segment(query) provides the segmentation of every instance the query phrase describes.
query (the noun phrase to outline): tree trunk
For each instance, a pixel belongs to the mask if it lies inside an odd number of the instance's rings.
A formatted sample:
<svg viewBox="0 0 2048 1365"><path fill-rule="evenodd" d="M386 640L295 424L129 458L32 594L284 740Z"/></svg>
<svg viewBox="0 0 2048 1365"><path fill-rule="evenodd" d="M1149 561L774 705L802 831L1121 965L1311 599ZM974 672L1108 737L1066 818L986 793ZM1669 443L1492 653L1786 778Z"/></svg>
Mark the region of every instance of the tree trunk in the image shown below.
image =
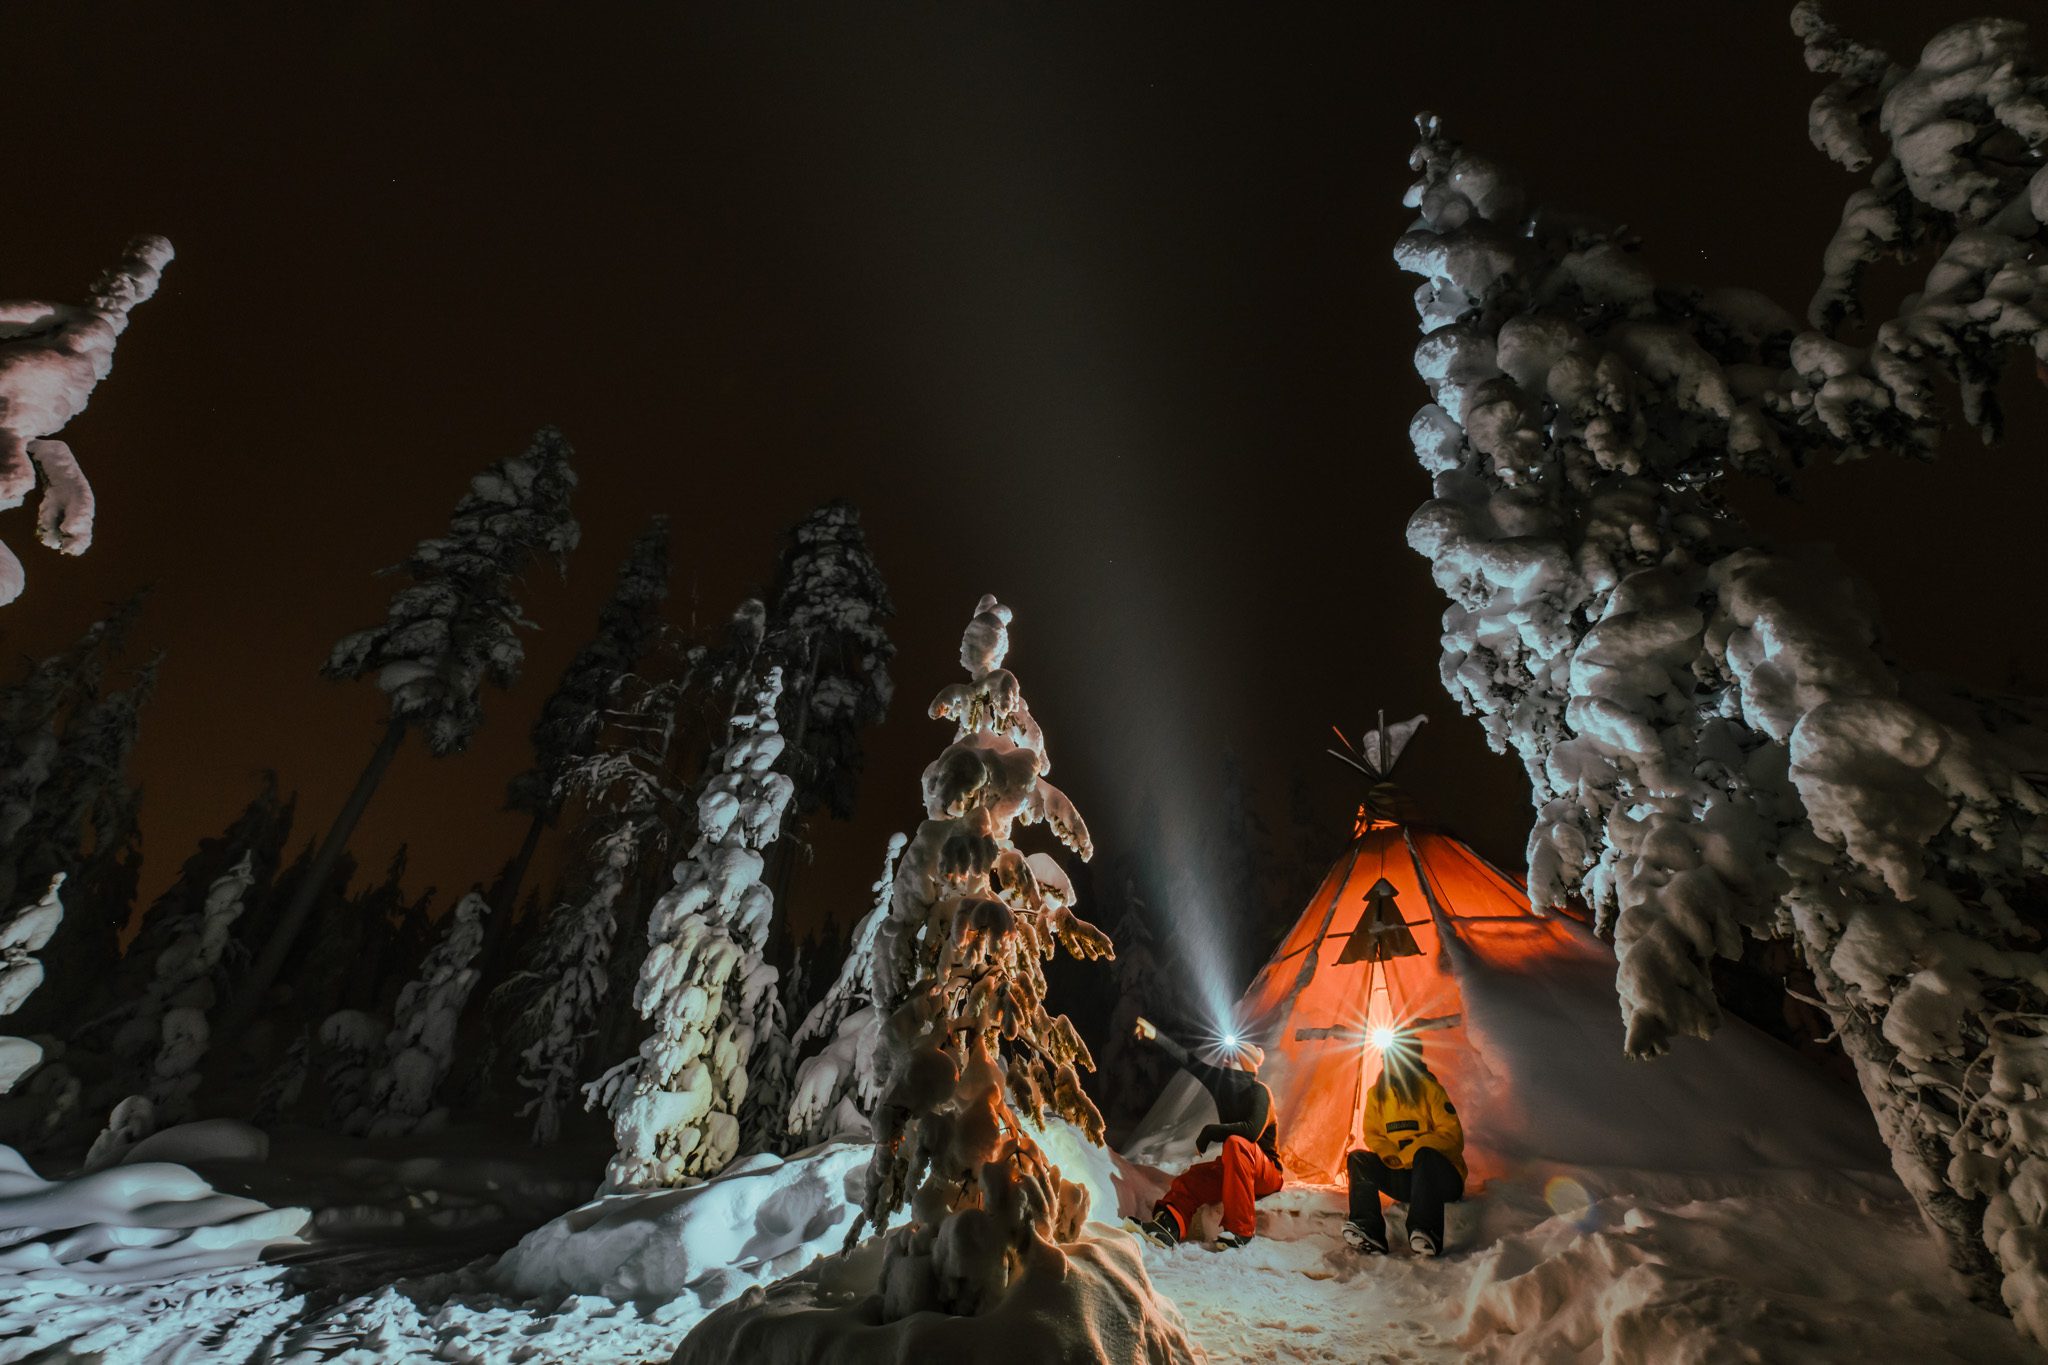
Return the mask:
<svg viewBox="0 0 2048 1365"><path fill-rule="evenodd" d="M1866 1004L1858 1000L1832 966L1831 958L1842 932L1813 909L1795 911L1799 947L1855 1070L1861 1089L1892 1158L1893 1169L1918 1206L1951 1271L1968 1296L1993 1312L2007 1312L2000 1291L2001 1267L1983 1237L1985 1202L1965 1198L1948 1184L1949 1145L1940 1125L1945 1106L1939 1095L1914 1088L1902 1072L1897 1051Z"/></svg>
<svg viewBox="0 0 2048 1365"><path fill-rule="evenodd" d="M233 1009L229 1011L217 1036L227 1036L246 1027L259 1014L285 961L304 928L314 904L345 849L355 827L404 739L406 722L394 718L331 827L288 904L282 910L268 940L252 965Z"/></svg>

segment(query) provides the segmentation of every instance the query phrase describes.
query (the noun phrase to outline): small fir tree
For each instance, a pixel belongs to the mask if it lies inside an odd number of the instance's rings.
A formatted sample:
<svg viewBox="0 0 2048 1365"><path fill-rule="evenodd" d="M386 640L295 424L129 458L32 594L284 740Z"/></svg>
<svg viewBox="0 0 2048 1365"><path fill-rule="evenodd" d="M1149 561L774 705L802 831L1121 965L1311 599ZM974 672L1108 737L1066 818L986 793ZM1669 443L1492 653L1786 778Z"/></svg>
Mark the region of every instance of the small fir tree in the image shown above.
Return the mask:
<svg viewBox="0 0 2048 1365"><path fill-rule="evenodd" d="M907 1204L910 1220L886 1236L879 1300L885 1321L924 1311L976 1315L997 1305L1028 1263L1058 1257L1057 1243L1074 1240L1089 1212L1086 1190L1066 1180L1024 1129L1052 1114L1076 1123L1091 1142L1102 1142L1103 1124L1078 1077L1093 1061L1068 1020L1045 1010L1043 961L1061 947L1083 961L1112 955L1108 937L1074 914L1072 884L1049 853L1023 854L1012 838L1018 825L1042 824L1081 859L1093 854L1087 828L1066 796L1048 782L1045 743L1014 674L1004 667L1011 610L983 596L964 636L959 657L970 681L945 688L930 707L933 717L955 722L955 740L923 773L925 818L896 868L889 916L878 929L874 989L889 1018L883 1033L884 1094L875 1114L875 1145L863 1202L863 1220L880 1229Z"/></svg>

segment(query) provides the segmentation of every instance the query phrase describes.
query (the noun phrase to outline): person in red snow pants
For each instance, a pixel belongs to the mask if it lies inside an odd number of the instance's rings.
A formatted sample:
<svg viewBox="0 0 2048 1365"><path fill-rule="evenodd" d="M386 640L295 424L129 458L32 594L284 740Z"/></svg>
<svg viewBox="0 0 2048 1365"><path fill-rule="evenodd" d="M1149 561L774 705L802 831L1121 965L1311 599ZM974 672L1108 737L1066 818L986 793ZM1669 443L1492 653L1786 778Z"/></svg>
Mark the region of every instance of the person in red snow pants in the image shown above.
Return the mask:
<svg viewBox="0 0 2048 1365"><path fill-rule="evenodd" d="M1138 1033L1158 1044L1180 1066L1202 1083L1217 1104L1219 1122L1203 1127L1196 1140L1201 1152L1220 1142L1221 1150L1215 1158L1195 1164L1175 1179L1141 1231L1152 1240L1168 1247L1185 1239L1193 1226L1194 1215L1204 1204L1222 1203L1224 1228L1217 1240L1220 1248L1243 1246L1255 1231L1255 1200L1280 1191L1285 1179L1277 1155L1277 1129L1270 1090L1256 1078L1263 1052L1251 1043L1237 1043L1230 1067L1215 1066L1198 1060L1146 1020L1138 1020Z"/></svg>

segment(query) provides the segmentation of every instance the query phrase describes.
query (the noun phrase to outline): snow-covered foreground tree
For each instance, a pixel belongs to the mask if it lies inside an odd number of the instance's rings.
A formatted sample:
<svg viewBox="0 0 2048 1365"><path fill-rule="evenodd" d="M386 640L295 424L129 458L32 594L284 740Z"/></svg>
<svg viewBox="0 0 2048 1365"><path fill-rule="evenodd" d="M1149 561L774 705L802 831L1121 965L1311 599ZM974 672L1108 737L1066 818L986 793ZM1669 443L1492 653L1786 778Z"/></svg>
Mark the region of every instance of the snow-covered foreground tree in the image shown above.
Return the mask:
<svg viewBox="0 0 2048 1365"><path fill-rule="evenodd" d="M451 912L442 937L398 997L393 1025L385 1038L383 1063L369 1076L362 1105L342 1122L345 1131L381 1138L433 1130L445 1122L445 1110L435 1106L435 1098L453 1063L456 1027L479 974L472 964L480 949L488 907L480 894L470 893ZM353 1043L343 1013L327 1021L341 1050Z"/></svg>
<svg viewBox="0 0 2048 1365"><path fill-rule="evenodd" d="M808 1013L791 1041L792 1051L799 1059L787 1116L788 1132L806 1145L840 1137L871 1137L871 1118L880 1093L877 1053L883 1020L874 1003L875 947L881 925L889 917L896 866L909 839L900 833L890 836L881 875L872 888L877 901L857 925L836 978ZM806 1057L805 1049L822 1043L822 1049Z"/></svg>
<svg viewBox="0 0 2048 1365"><path fill-rule="evenodd" d="M44 947L61 921L64 909L60 894L65 879L63 874L55 874L39 901L15 911L0 929L0 1017L12 1015L43 980L43 969L35 955ZM40 1063L44 1049L31 1039L0 1034L0 1096L9 1093L17 1082Z"/></svg>
<svg viewBox="0 0 2048 1365"><path fill-rule="evenodd" d="M1045 1011L1042 961L1060 947L1083 961L1113 955L1108 938L1073 912L1073 885L1048 852L1021 853L1012 837L1016 825L1041 824L1083 860L1094 852L1086 825L1063 793L1044 778L1051 762L1015 675L1005 668L1011 610L985 595L963 637L959 658L970 679L942 690L929 711L956 726L956 739L923 773L925 818L897 866L888 918L878 928L874 972L876 998L889 1010L883 1052L884 1094L875 1116L876 1146L863 1212L879 1231L908 1203L912 1220L890 1235L882 1294L893 1316L924 1310L975 1314L993 1305L1030 1258L1076 1236L1087 1215L1085 1192L1062 1178L1017 1121L1042 1122L1050 1110L1101 1142L1102 1120L1078 1079L1093 1059L1067 1019Z"/></svg>
<svg viewBox="0 0 2048 1365"><path fill-rule="evenodd" d="M93 284L86 303L78 306L29 301L0 302L0 511L21 506L35 487L38 469L45 488L38 508L38 537L45 546L68 555L82 555L91 545L95 508L94 492L66 442L50 439L86 408L94 388L111 370L116 343L129 324L132 309L154 296L163 270L175 253L162 237L146 236L130 241L120 261ZM0 606L14 601L23 591L25 576L21 562L5 544L0 542Z"/></svg>
<svg viewBox="0 0 2048 1365"><path fill-rule="evenodd" d="M1003 1333L1011 1358L1028 1358L1027 1341L1068 1360L1079 1335L1099 1354L1112 1341L1132 1360L1185 1361L1194 1355L1176 1316L1154 1293L1127 1241L1081 1241L1089 1195L1063 1175L1025 1129L1057 1117L1099 1145L1103 1123L1078 1081L1091 1059L1067 1018L1047 1013L1042 962L1060 948L1086 960L1110 955L1109 939L1075 914L1073 885L1048 852L1021 852L1012 836L1020 825L1042 824L1080 858L1093 854L1087 827L1065 795L1045 779L1049 758L1015 675L1004 667L1011 611L991 596L980 600L959 654L970 681L945 688L930 706L933 717L955 722L955 739L923 773L925 817L895 869L888 916L876 929L874 997L888 1015L882 1042L883 1089L863 1203L863 1223L876 1227L884 1245L873 1296L852 1307L817 1294L816 1269L765 1298L723 1308L687 1341L678 1361L825 1359L840 1339L857 1333L891 1358L918 1358L945 1343L964 1349L968 1338L951 1326L970 1316ZM908 1206L908 1222L887 1231L891 1215Z"/></svg>
<svg viewBox="0 0 2048 1365"><path fill-rule="evenodd" d="M525 653L518 630L529 625L513 596L520 577L537 559L552 559L559 569L581 536L569 506L577 482L568 441L552 427L541 429L523 454L496 462L474 478L453 512L447 535L422 541L406 560L385 572L406 574L412 582L394 595L386 623L346 637L336 645L323 671L329 678L354 679L373 673L390 702L385 734L252 965L234 1008L233 1023L245 1023L258 1012L408 729L419 728L437 757L461 751L482 721L481 691L486 680L506 688L518 679Z"/></svg>
<svg viewBox="0 0 2048 1365"><path fill-rule="evenodd" d="M607 1169L604 1190L612 1192L670 1185L719 1170L736 1155L755 1030L762 1019L763 997L776 995L777 973L763 958L773 901L762 879L762 852L780 833L793 784L777 767L785 748L776 713L783 680L779 665L761 663L757 652L740 674L734 710L697 803L698 841L676 871L676 884L653 908L648 927L649 948L635 989L634 1006L653 1027L635 1058L614 1068L588 1089L592 1103L605 1102L613 1121L618 1148ZM737 633L759 643L762 608L754 601L741 608Z"/></svg>
<svg viewBox="0 0 2048 1365"><path fill-rule="evenodd" d="M1944 31L1910 68L1842 37L1809 5L1793 13L1812 67L1840 77L1816 100L1809 130L1822 150L1873 179L1847 203L1805 331L1771 302L1747 291L1659 287L1620 231L1530 207L1518 184L1423 121L1409 202L1421 215L1395 251L1402 267L1423 277L1416 365L1432 392L1410 430L1435 492L1408 528L1446 594L1443 681L1499 748L1520 755L1534 790L1529 893L1539 907L1583 896L1615 939L1629 1052L1646 1057L1719 1024L1709 960L1739 953L1742 933L1791 937L1811 970L1903 1179L1966 1285L2048 1342L2048 961L2041 952L2038 877L2048 869L2048 709L1906 674L1884 652L1868 596L1824 553L1763 547L1724 510L1716 485L1744 470L1787 479L1806 458L1933 452L1951 421L1935 397L1944 377L1960 387L1962 420L1989 438L1999 429L1993 387L2009 356L2048 364L2048 88L2017 24L1980 20ZM1861 271L1882 253L1934 258L1923 283L1858 346L1837 333L1866 310Z"/></svg>

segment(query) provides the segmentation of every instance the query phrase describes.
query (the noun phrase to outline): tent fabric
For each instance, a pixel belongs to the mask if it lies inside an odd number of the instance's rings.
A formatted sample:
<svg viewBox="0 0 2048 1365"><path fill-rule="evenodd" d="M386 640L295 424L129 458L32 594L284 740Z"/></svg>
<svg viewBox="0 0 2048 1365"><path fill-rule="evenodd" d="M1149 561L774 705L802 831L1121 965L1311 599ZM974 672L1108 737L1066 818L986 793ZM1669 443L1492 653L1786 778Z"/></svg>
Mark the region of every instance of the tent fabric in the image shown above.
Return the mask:
<svg viewBox="0 0 2048 1365"><path fill-rule="evenodd" d="M1462 1056L1469 1052L1459 995L1444 949L1444 919L1529 918L1526 898L1518 886L1448 834L1385 820L1365 821L1350 849L1333 867L1295 926L1244 995L1238 1014L1239 1031L1267 1048L1262 1077L1272 1090L1281 1120L1281 1159L1293 1179L1327 1183L1341 1180L1345 1154L1353 1146L1364 1090L1378 1074L1380 1057L1369 1041L1369 1029L1432 1020L1447 1023L1407 1036L1455 1095ZM1395 889L1394 905L1420 953L1386 960L1343 961L1354 927L1367 920L1369 891L1383 878Z"/></svg>

